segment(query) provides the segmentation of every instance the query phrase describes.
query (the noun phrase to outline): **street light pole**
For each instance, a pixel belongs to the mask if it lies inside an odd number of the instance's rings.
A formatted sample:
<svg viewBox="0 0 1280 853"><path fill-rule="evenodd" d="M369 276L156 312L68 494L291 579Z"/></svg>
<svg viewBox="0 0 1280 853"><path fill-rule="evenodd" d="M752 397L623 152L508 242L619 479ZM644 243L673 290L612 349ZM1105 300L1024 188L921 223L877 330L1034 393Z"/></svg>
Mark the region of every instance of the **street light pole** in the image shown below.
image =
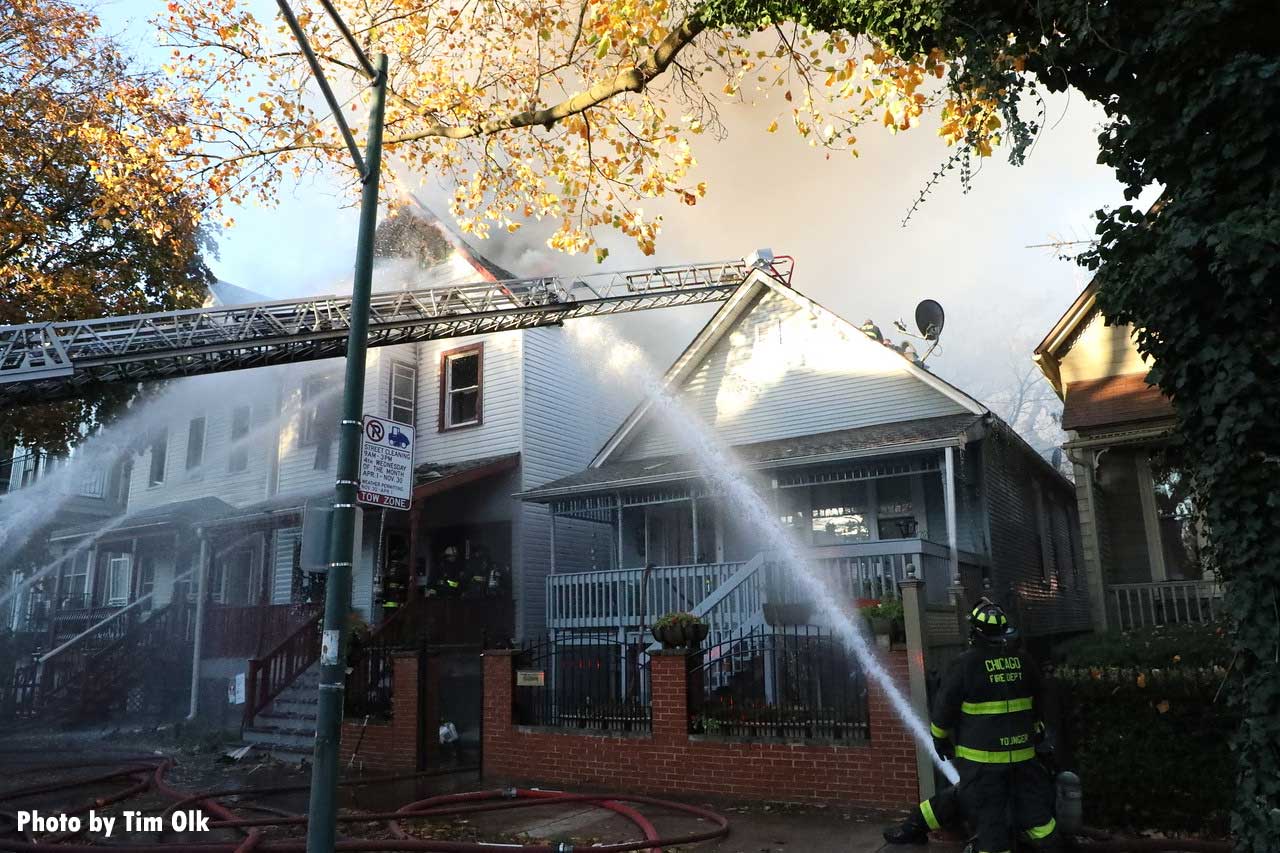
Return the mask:
<svg viewBox="0 0 1280 853"><path fill-rule="evenodd" d="M336 796L345 678L345 625L350 603L367 342L368 317L372 278L374 235L377 222L382 140L388 61L384 53L377 58L362 181L362 192L345 375L345 386L338 436L335 492L331 528L321 660L321 668L306 847L308 853L330 853L334 850L336 830Z"/></svg>

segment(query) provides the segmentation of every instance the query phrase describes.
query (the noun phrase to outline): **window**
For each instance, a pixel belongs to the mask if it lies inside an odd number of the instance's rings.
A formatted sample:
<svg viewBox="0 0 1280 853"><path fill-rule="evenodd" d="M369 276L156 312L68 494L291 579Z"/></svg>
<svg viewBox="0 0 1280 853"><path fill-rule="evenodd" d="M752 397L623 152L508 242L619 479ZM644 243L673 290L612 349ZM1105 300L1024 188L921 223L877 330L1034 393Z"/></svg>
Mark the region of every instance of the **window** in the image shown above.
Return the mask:
<svg viewBox="0 0 1280 853"><path fill-rule="evenodd" d="M69 609L79 609L89 605L89 569L92 553L86 548L78 553L64 564L63 575L61 582L61 599L63 607Z"/></svg>
<svg viewBox="0 0 1280 853"><path fill-rule="evenodd" d="M1041 577L1044 582L1050 581L1053 568L1051 553L1052 542L1049 529L1045 499L1041 486L1038 482L1034 484L1035 541L1035 547L1039 554Z"/></svg>
<svg viewBox="0 0 1280 853"><path fill-rule="evenodd" d="M108 554L107 571L107 605L122 605L128 603L130 595L130 587L132 579L132 557L129 553Z"/></svg>
<svg viewBox="0 0 1280 853"><path fill-rule="evenodd" d="M390 420L412 426L415 422L416 387L417 369L412 365L393 361L391 365L389 415Z"/></svg>
<svg viewBox="0 0 1280 853"><path fill-rule="evenodd" d="M167 445L167 430L161 429L153 435L150 446L151 456L149 474L149 486L157 486L163 484L165 476Z"/></svg>
<svg viewBox="0 0 1280 853"><path fill-rule="evenodd" d="M206 418L202 416L191 419L189 423L188 437L186 451L186 470L191 471L200 467L202 463L205 446Z"/></svg>
<svg viewBox="0 0 1280 853"><path fill-rule="evenodd" d="M811 503L810 524L813 545L837 545L851 542L868 541L871 537L866 515L867 500L865 483L840 483L819 485L811 487Z"/></svg>
<svg viewBox="0 0 1280 853"><path fill-rule="evenodd" d="M332 376L312 376L304 382L302 397L303 403L303 420L301 436L301 443L305 445L329 441L334 433L339 417L340 402L337 392L341 390L341 386Z"/></svg>
<svg viewBox="0 0 1280 853"><path fill-rule="evenodd" d="M315 445L313 469L322 470L329 468L332 439L337 427L340 413L340 401L337 392L342 386L331 375L321 375L308 378L303 387L303 424L300 438L302 445Z"/></svg>
<svg viewBox="0 0 1280 853"><path fill-rule="evenodd" d="M232 410L230 432L230 449L228 467L229 471L234 472L244 471L248 466L249 450L247 438L250 431L251 421L251 406L239 406Z"/></svg>
<svg viewBox="0 0 1280 853"><path fill-rule="evenodd" d="M442 353L440 431L463 427L482 424L482 410L481 401L483 345L478 344Z"/></svg>
<svg viewBox="0 0 1280 853"><path fill-rule="evenodd" d="M1197 579L1201 576L1199 512L1196 504L1192 479L1163 450L1150 454L1149 460L1154 498L1156 536L1150 538L1158 541L1166 579Z"/></svg>
<svg viewBox="0 0 1280 853"><path fill-rule="evenodd" d="M78 494L85 497L96 498L104 498L106 491L106 472L102 466L91 466L86 470L81 478L78 488Z"/></svg>
<svg viewBox="0 0 1280 853"><path fill-rule="evenodd" d="M138 596L140 598L150 595L154 592L155 584L155 558L152 556L143 556L139 562L139 573Z"/></svg>

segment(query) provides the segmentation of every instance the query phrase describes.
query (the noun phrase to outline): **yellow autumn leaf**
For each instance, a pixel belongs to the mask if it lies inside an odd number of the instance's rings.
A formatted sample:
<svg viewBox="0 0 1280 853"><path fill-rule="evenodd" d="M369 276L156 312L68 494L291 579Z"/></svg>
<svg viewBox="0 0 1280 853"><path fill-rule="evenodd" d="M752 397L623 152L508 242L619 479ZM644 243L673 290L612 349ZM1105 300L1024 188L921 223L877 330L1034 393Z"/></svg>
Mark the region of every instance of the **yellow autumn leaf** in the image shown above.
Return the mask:
<svg viewBox="0 0 1280 853"><path fill-rule="evenodd" d="M767 132L772 133L776 132L778 128L778 123L775 118L767 127Z"/></svg>
<svg viewBox="0 0 1280 853"><path fill-rule="evenodd" d="M1171 706L1168 700L1162 700L1155 706L1159 713L1163 714L1169 711Z"/></svg>

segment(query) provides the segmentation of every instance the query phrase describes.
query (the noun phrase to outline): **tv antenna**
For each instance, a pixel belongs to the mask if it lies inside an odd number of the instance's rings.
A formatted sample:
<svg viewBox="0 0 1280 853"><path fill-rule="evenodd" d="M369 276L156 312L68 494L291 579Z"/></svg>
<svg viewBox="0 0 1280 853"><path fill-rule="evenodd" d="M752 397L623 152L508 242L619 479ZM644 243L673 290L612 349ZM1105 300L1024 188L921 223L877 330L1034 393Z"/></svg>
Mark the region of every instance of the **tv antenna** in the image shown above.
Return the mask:
<svg viewBox="0 0 1280 853"><path fill-rule="evenodd" d="M937 347L945 321L945 313L940 303L932 299L926 299L917 304L915 311L915 320L919 335L915 335L909 332L901 320L894 321L895 326L900 332L932 343L920 359L922 365Z"/></svg>

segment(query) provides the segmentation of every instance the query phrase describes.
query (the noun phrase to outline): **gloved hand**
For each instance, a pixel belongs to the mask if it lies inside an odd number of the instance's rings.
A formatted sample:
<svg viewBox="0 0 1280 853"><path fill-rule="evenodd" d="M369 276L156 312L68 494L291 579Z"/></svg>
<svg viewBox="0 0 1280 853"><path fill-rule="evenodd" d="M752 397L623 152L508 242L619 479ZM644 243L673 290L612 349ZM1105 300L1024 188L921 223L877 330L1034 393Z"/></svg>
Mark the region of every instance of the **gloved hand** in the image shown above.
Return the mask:
<svg viewBox="0 0 1280 853"><path fill-rule="evenodd" d="M955 757L954 747L949 739L944 739L934 738L933 743L935 751L943 760L950 761Z"/></svg>

